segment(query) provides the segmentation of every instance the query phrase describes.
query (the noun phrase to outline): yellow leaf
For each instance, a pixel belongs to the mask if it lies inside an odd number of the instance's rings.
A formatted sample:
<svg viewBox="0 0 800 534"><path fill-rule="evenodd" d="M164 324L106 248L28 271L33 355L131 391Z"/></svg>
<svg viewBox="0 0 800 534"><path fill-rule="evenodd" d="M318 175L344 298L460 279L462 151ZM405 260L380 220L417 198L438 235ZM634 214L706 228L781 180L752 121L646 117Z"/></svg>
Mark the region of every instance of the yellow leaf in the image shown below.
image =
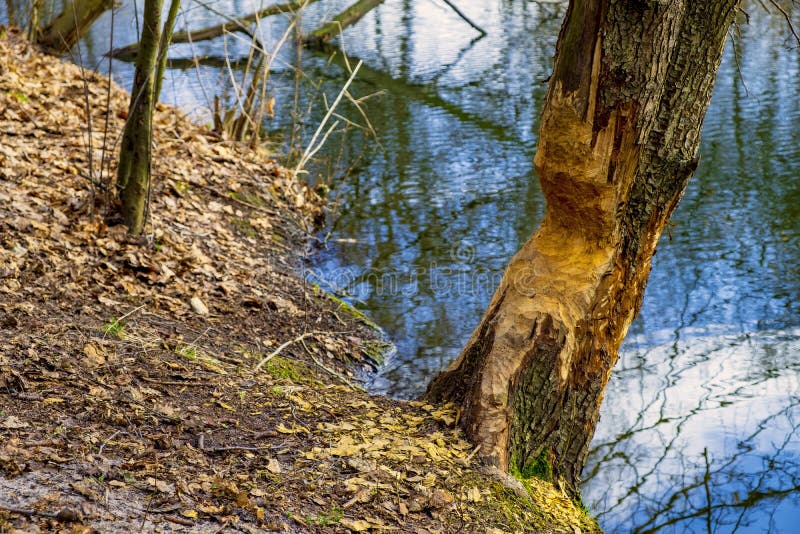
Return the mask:
<svg viewBox="0 0 800 534"><path fill-rule="evenodd" d="M335 456L346 457L352 456L358 453L363 448L363 444L356 445L352 437L346 435L341 438L338 444L330 449L330 454Z"/></svg>
<svg viewBox="0 0 800 534"><path fill-rule="evenodd" d="M352 520L344 519L340 522L342 526L356 532L361 532L369 530L371 527L370 523L364 520Z"/></svg>
<svg viewBox="0 0 800 534"><path fill-rule="evenodd" d="M289 395L289 399L295 402L302 411L308 412L312 410L312 405L298 394Z"/></svg>
<svg viewBox="0 0 800 534"><path fill-rule="evenodd" d="M235 412L237 410L236 409L229 405L219 400L217 400L216 403L221 407L229 411Z"/></svg>
<svg viewBox="0 0 800 534"><path fill-rule="evenodd" d="M294 427L290 428L286 427L282 422L275 428L279 433L288 434L295 434L304 432L311 433L306 428L302 427Z"/></svg>
<svg viewBox="0 0 800 534"><path fill-rule="evenodd" d="M191 509L187 509L182 512L182 516L193 519L197 519L198 517L198 512L195 510Z"/></svg>
<svg viewBox="0 0 800 534"><path fill-rule="evenodd" d="M206 505L199 505L198 508L201 511L208 514L217 514L221 513L224 509L220 506Z"/></svg>

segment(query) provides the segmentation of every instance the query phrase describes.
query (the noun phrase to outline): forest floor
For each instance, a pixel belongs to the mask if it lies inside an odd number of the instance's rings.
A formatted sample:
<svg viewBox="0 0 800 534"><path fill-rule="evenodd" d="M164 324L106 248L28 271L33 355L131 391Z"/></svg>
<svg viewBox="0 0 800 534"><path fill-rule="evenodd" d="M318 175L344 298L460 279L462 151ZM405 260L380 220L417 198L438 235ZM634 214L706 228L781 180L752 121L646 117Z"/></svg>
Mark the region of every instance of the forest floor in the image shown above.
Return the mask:
<svg viewBox="0 0 800 534"><path fill-rule="evenodd" d="M374 326L358 312L300 277L307 240L322 216L322 200L267 155L229 143L189 121L175 109L158 105L150 216L145 238L132 238L106 212L114 144L124 122L129 96L106 78L36 51L13 31L0 30L0 476L0 532L273 532L596 532L594 520L549 484L535 480L523 482L481 466L457 427L453 407L396 401L366 393L358 384L359 375L378 365L384 345Z"/></svg>

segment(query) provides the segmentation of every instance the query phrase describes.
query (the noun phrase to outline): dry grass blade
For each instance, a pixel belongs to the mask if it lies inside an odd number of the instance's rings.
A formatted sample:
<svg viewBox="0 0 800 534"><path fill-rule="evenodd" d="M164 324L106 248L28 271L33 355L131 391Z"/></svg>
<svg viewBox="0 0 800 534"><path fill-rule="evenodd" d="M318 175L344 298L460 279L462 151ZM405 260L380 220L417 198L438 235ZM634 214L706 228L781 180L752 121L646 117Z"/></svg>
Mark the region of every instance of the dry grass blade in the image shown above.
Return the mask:
<svg viewBox="0 0 800 534"><path fill-rule="evenodd" d="M294 170L294 175L299 174L314 154L323 146L325 141L333 128L328 128L319 144L316 144L320 134L331 117L339 103L349 88L363 62L359 61L345 84L328 110L322 121L321 121L310 142L300 159Z"/></svg>

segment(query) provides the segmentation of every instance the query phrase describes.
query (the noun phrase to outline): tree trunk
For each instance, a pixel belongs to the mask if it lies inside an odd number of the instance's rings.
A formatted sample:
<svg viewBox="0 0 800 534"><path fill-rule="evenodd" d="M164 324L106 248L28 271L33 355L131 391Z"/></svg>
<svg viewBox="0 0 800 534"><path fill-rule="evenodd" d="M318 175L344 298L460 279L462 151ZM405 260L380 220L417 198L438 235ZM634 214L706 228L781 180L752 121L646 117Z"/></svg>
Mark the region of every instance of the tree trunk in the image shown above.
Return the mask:
<svg viewBox="0 0 800 534"><path fill-rule="evenodd" d="M171 0L170 8L161 33L154 84L153 104L157 103L160 97L163 79L168 55L169 47L172 43L173 31L180 6L182 0Z"/></svg>
<svg viewBox="0 0 800 534"><path fill-rule="evenodd" d="M145 0L140 50L137 58L128 116L121 143L117 179L117 189L119 193L123 218L131 233L138 234L142 232L145 219L145 211L149 186L152 136L152 119L155 100L155 80L160 38L160 18L162 7L162 0Z"/></svg>
<svg viewBox="0 0 800 534"><path fill-rule="evenodd" d="M487 461L503 469L552 480L575 496L598 417L600 404L621 343L640 306L659 237L696 167L700 133L727 34L739 0L675 0L671 1L571 0L558 42L554 69L544 107L535 164L548 207L539 229L512 259L486 313L457 360L431 382L426 396L434 401L453 401L461 406L463 425Z"/></svg>
<svg viewBox="0 0 800 534"><path fill-rule="evenodd" d="M38 32L37 42L53 53L62 53L68 51L81 37L101 14L113 7L113 0L76 0L64 4L64 11L56 17L44 28Z"/></svg>

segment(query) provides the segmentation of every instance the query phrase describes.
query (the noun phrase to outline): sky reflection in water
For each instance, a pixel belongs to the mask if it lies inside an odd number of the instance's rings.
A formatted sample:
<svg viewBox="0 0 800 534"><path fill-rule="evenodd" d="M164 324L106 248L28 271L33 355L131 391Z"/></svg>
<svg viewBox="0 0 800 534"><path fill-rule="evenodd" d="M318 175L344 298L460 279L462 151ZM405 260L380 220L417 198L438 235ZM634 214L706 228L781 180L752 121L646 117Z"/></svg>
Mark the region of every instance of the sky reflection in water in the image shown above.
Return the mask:
<svg viewBox="0 0 800 534"><path fill-rule="evenodd" d="M701 164L658 249L642 312L631 328L609 386L585 476L584 498L608 532L793 532L800 514L800 185L800 53L792 45L784 20L748 3L752 23L738 30L735 48L729 42L704 130ZM326 157L355 165L339 192L342 208L327 245L307 268L329 288L344 291L381 326L397 344L398 353L370 386L376 391L406 398L420 393L429 379L454 357L479 320L506 262L536 227L544 206L532 165L540 113L563 7L529 2L461 0L458 5L489 32L482 40L442 4L426 0L387 2L346 33L345 48L365 61L364 77L351 87L357 97L383 91L365 105L379 143L356 132L328 144ZM206 65L196 70L169 70L163 97L206 120L209 96L225 84L226 72ZM321 114L320 91L334 95L348 76L325 57L306 52L302 65L312 79L322 80L321 89L303 78L300 108L316 101L315 111L303 123L312 132ZM288 46L280 53L272 75L277 117L269 126L277 133L290 123L294 83L291 68L295 52ZM174 47L173 56L244 54L245 44L231 37L223 47L220 40ZM82 49L88 63L99 64L108 46L109 17L97 23ZM133 11L127 3L117 14L116 44L134 40ZM326 1L312 6L304 18L306 28L346 4ZM184 13L194 29L219 19L188 1ZM251 1L221 1L214 8L227 13L247 13L261 4ZM263 41L274 42L286 28L284 22L262 25ZM129 87L133 67L115 61L116 77ZM341 111L358 120L357 111L346 105Z"/></svg>

